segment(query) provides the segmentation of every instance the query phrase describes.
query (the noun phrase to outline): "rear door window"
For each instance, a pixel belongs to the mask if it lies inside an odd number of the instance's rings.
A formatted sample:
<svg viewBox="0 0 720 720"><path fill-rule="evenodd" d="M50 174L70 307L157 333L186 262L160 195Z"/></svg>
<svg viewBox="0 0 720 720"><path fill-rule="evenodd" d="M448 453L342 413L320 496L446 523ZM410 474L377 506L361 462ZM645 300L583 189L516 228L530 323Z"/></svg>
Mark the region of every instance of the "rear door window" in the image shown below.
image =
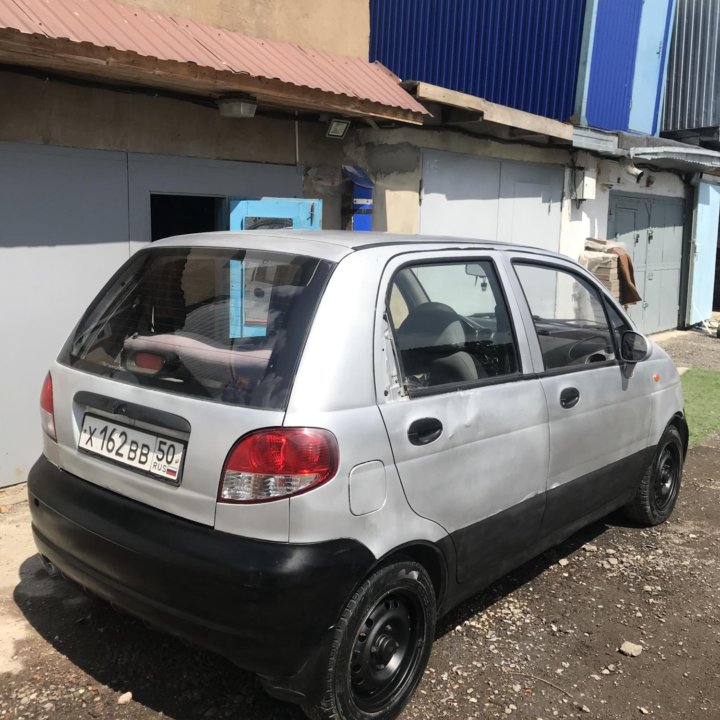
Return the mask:
<svg viewBox="0 0 720 720"><path fill-rule="evenodd" d="M140 252L126 264L99 295L64 348L59 360L76 368L122 381L231 404L283 410L310 323L332 268L332 263L309 257L261 251L202 248L158 248Z"/></svg>
<svg viewBox="0 0 720 720"><path fill-rule="evenodd" d="M423 388L480 382L519 374L518 355L507 306L495 269L490 261L467 262L462 261L406 266L396 273L389 289L387 311L393 329L401 363L404 383L410 393Z"/></svg>

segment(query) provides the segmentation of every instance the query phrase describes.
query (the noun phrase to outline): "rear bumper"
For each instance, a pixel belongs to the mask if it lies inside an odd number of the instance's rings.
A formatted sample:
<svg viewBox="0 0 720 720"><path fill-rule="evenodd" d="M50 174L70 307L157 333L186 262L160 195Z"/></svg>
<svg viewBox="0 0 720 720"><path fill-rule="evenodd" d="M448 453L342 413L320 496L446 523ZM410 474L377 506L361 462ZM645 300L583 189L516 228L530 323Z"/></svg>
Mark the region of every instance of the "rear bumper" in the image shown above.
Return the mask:
<svg viewBox="0 0 720 720"><path fill-rule="evenodd" d="M273 679L292 678L312 661L358 582L365 576L375 560L367 547L348 539L312 544L271 543L228 534L167 514L101 488L65 472L41 457L30 472L28 485L33 532L38 549L68 577L104 599L159 628L223 655L242 667ZM288 688L299 684L288 681Z"/></svg>

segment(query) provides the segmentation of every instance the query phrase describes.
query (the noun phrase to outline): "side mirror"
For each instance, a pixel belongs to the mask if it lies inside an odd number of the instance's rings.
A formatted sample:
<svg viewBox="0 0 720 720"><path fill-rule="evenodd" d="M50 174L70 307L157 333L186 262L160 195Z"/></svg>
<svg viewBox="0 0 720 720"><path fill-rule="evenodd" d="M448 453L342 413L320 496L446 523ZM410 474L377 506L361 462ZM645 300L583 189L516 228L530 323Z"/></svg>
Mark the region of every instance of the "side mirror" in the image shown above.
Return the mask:
<svg viewBox="0 0 720 720"><path fill-rule="evenodd" d="M623 362L633 365L644 360L649 356L650 348L646 339L643 335L633 331L627 331L622 334L620 345L620 355Z"/></svg>

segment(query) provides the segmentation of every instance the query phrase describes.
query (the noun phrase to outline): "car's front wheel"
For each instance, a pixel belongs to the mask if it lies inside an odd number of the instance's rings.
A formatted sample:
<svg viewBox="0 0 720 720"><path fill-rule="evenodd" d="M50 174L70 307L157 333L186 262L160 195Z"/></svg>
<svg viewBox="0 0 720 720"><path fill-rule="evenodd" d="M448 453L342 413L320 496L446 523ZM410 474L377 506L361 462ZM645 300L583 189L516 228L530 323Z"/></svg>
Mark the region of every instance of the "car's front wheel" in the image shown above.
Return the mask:
<svg viewBox="0 0 720 720"><path fill-rule="evenodd" d="M424 568L416 562L402 561L381 568L367 579L348 603L335 629L322 695L319 701L302 706L309 717L339 720L389 720L397 716L414 692L421 679L431 648L435 630L436 608L433 585Z"/></svg>
<svg viewBox="0 0 720 720"><path fill-rule="evenodd" d="M654 456L641 481L634 499L625 508L626 515L632 520L646 526L653 526L664 522L671 514L678 498L681 482L684 457L684 446L678 429L670 424L665 430L659 442Z"/></svg>

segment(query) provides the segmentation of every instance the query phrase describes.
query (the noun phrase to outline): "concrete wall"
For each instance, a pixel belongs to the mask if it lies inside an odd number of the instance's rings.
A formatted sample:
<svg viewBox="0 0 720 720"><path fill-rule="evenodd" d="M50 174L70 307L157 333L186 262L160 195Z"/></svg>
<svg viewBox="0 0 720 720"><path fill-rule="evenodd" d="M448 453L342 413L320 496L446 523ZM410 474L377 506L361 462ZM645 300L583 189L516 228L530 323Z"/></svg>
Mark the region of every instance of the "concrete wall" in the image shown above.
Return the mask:
<svg viewBox="0 0 720 720"><path fill-rule="evenodd" d="M0 70L0 140L48 145L178 156L304 166L305 170L305 197L319 197L324 200L323 226L330 229L340 228L340 168L343 143L325 138L325 127L322 123L298 122L296 128L294 120L258 116L251 119L222 118L215 107L185 100L140 93L128 93Z"/></svg>
<svg viewBox="0 0 720 720"><path fill-rule="evenodd" d="M369 53L369 0L124 0L125 4L139 6L165 13L192 18L198 21L259 37L296 43L325 50L329 52L359 57L367 60Z"/></svg>
<svg viewBox="0 0 720 720"><path fill-rule="evenodd" d="M610 191L620 192L641 193L648 195L680 198L684 197L685 185L678 175L668 172L646 172L640 183L636 183L634 178L624 171L619 162L607 159L600 159L585 153L579 153L576 158L576 164L594 171L597 178L595 199L586 200L579 204L570 199L571 193L570 187L572 171L568 168L566 172L566 183L565 200L562 211L561 240L560 251L576 259L582 251L586 238L613 239L607 237Z"/></svg>
<svg viewBox="0 0 720 720"><path fill-rule="evenodd" d="M597 174L596 198L577 204L571 197L571 150L535 147L530 145L502 143L473 137L458 132L403 128L379 131L365 129L354 132L345 147L345 162L358 164L367 169L376 183L374 198L374 229L398 233L418 233L421 178L421 149L434 149L499 159L564 166L566 170L564 198L561 209L560 251L576 260L582 254L586 237L607 238L610 190L674 197L684 197L684 184L676 174L669 172L650 172L645 174L640 185L615 161L597 158L585 153L577 153L576 164L593 170Z"/></svg>

